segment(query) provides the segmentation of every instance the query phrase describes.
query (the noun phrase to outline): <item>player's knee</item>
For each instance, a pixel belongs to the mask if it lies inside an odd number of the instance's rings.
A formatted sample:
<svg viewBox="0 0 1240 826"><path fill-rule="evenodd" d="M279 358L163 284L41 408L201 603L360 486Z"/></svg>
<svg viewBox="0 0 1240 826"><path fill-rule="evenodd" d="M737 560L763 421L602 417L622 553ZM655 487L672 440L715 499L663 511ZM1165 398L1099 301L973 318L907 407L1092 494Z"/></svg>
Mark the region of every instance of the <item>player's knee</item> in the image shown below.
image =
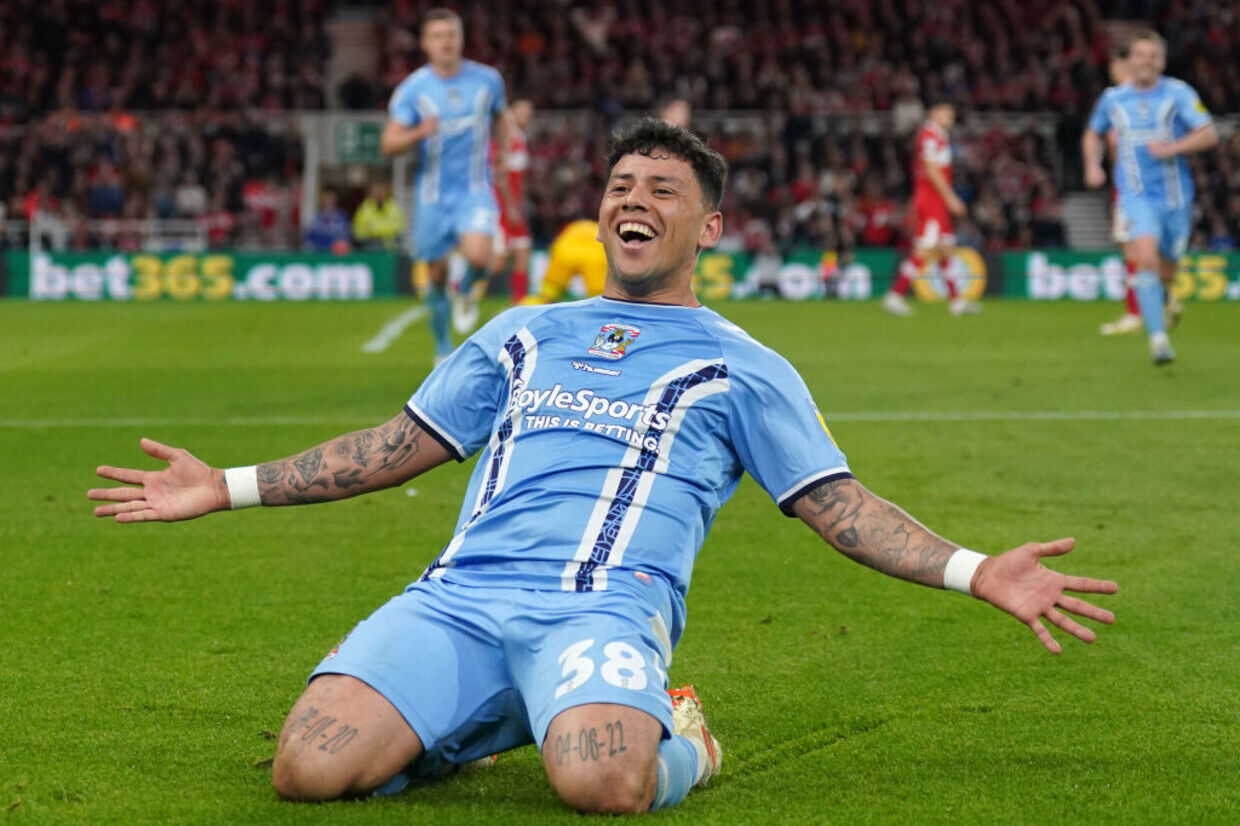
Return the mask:
<svg viewBox="0 0 1240 826"><path fill-rule="evenodd" d="M656 791L657 777L653 769L649 771L637 771L617 766L586 772L575 772L560 776L553 782L556 792L567 805L582 813L632 814L649 811Z"/></svg>
<svg viewBox="0 0 1240 826"><path fill-rule="evenodd" d="M345 796L354 784L354 778L335 772L315 761L302 759L295 754L282 750L277 752L272 764L272 785L278 796L286 801L313 802L332 800Z"/></svg>

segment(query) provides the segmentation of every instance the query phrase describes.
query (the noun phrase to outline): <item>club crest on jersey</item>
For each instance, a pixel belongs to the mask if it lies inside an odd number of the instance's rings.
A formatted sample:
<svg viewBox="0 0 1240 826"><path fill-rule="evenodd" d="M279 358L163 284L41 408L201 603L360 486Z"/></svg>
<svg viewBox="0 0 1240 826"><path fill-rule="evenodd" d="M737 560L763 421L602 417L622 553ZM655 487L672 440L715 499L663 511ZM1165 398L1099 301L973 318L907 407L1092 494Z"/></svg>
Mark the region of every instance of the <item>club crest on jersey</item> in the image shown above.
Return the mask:
<svg viewBox="0 0 1240 826"><path fill-rule="evenodd" d="M621 359L626 355L627 349L640 334L639 328L621 324L604 324L594 341L594 345L588 349L589 354L613 360Z"/></svg>

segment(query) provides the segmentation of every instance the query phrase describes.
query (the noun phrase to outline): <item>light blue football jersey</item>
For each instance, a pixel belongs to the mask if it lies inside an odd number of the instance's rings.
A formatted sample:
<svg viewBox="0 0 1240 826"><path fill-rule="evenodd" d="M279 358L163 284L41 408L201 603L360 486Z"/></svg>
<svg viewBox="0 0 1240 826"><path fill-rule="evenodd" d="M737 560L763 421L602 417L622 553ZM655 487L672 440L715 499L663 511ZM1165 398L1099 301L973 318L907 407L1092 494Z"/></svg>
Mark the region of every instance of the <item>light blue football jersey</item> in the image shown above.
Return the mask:
<svg viewBox="0 0 1240 826"><path fill-rule="evenodd" d="M463 194L489 191L491 185L490 142L493 120L506 106L504 84L498 72L491 67L464 59L459 72L451 77L441 77L428 65L418 68L396 87L389 102L389 117L403 125L414 126L430 115L439 119L434 133L420 142L421 161L416 176L417 199L424 204L434 204L455 192Z"/></svg>
<svg viewBox="0 0 1240 826"><path fill-rule="evenodd" d="M674 591L673 643L679 638L693 563L716 514L747 470L787 514L798 497L822 482L852 475L800 376L786 360L710 309L619 301L600 297L572 303L508 309L475 333L429 376L408 402L406 412L461 460L481 450L452 538L423 576L462 584L523 589L581 591L649 588L655 582Z"/></svg>
<svg viewBox="0 0 1240 826"><path fill-rule="evenodd" d="M1167 159L1155 159L1145 146L1155 140L1172 141L1210 122L1211 117L1192 87L1180 80L1161 76L1152 89L1140 90L1129 84L1109 87L1098 100L1089 121L1089 128L1103 135L1114 127L1118 140L1114 179L1120 198L1139 195L1166 209L1175 209L1191 205L1194 193L1193 180L1183 155Z"/></svg>

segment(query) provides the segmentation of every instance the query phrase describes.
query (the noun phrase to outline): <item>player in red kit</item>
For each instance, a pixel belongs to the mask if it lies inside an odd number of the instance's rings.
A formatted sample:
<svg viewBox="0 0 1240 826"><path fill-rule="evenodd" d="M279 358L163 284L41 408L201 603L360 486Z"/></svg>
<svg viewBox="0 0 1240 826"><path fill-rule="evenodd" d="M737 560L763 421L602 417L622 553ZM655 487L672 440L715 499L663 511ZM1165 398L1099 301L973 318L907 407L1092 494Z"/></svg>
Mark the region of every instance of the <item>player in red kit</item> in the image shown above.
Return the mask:
<svg viewBox="0 0 1240 826"><path fill-rule="evenodd" d="M531 100L521 98L513 101L506 114L508 123L508 147L504 169L496 169L496 178L502 174L507 176L509 196L505 198L497 188L496 196L500 206L500 220L501 232L496 240L495 272L501 271L511 257L510 292L513 303L520 303L528 294L529 280L528 276L531 238L524 208L524 181L530 167L530 156L526 132L532 120L534 110Z"/></svg>
<svg viewBox="0 0 1240 826"><path fill-rule="evenodd" d="M966 212L965 205L952 189L952 154L949 132L955 121L955 108L950 102L937 102L929 109L928 118L916 135L913 168L914 188L912 206L913 227L915 233L912 252L900 265L895 283L883 300L883 308L897 315L908 316L913 312L906 299L914 278L923 277L931 266L938 264L950 299L949 308L953 315L980 312L980 305L959 295L954 280L950 274L950 264L955 246L953 216L963 216Z"/></svg>

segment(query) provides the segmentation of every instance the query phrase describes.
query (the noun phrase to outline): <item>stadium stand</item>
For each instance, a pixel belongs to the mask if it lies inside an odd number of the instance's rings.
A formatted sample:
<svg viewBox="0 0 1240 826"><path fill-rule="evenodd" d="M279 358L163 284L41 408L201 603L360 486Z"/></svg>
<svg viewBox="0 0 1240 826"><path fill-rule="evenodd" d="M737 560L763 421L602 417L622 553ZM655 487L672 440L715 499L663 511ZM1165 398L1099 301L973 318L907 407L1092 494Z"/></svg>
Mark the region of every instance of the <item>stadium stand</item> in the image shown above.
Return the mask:
<svg viewBox="0 0 1240 826"><path fill-rule="evenodd" d="M1003 0L996 2L889 0L798 0L640 3L635 1L530 3L496 0L456 3L465 16L467 55L502 69L511 91L530 96L541 112L531 133L530 214L536 243L547 243L564 222L591 212L599 194L601 145L618 116L646 111L672 93L692 101L697 127L732 163L730 244L745 246L812 244L835 249L904 242L903 207L908 194L909 136L923 117L925 96L946 94L960 106L956 185L971 211L959 230L964 242L985 249L1063 244L1060 196L1079 185L1077 141L1086 111L1104 86L1109 45L1124 17L1148 20L1166 34L1170 73L1191 81L1216 113L1240 110L1240 16L1228 3L1161 0ZM192 8L169 0L13 0L0 6L6 49L0 57L0 218L7 218L7 243L22 243L16 224L38 218L47 242L77 248L123 248L160 242L156 222L187 221L196 244L295 248L303 237L298 212L303 158L293 111L322 110L330 100L381 109L391 89L421 61L416 42L417 20L439 0L222 2ZM1240 236L1240 139L1232 138L1218 151L1191 159L1200 193L1193 246L1227 248ZM328 16L344 11L373 19L379 45L370 75L350 75L338 89L327 90Z"/></svg>

